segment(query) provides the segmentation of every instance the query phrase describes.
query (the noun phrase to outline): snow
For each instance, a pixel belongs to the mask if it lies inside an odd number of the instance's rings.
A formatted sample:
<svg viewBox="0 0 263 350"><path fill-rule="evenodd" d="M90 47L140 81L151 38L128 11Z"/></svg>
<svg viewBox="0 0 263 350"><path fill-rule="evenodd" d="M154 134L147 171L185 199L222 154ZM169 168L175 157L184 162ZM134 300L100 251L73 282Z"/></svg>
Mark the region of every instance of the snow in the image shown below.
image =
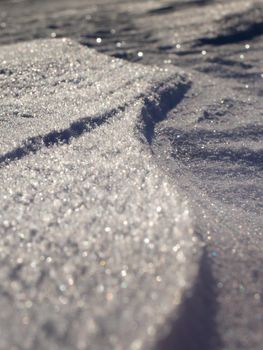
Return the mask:
<svg viewBox="0 0 263 350"><path fill-rule="evenodd" d="M0 15L0 150L2 247L3 255L1 270L3 348L26 348L93 348L183 350L204 349L262 350L262 263L262 169L262 94L263 6L259 0L169 1L90 0L88 7L85 1L25 1L18 2L2 1ZM149 279L139 273L150 267ZM93 255L103 250L107 256ZM86 241L89 232L93 243ZM128 283L127 289L121 287L123 282Z"/></svg>
<svg viewBox="0 0 263 350"><path fill-rule="evenodd" d="M202 253L202 245L194 235L187 203L179 195L177 189L155 164L143 132L152 118L156 118L164 112L163 108L179 96L189 83L184 73L174 69L167 71L134 65L100 55L68 40L43 40L1 48L1 59L12 72L12 81L7 77L2 81L1 94L6 98L0 113L5 116L5 122L1 128L1 146L5 152L1 166L1 266L0 279L2 283L0 324L3 333L0 348L17 347L21 349L95 349L132 349L149 348L155 339L167 332L165 320L171 316L180 318L179 304L195 282ZM16 116L5 113L13 107L19 112ZM35 116L20 121L23 112ZM18 93L14 98L12 93L19 85Z"/></svg>

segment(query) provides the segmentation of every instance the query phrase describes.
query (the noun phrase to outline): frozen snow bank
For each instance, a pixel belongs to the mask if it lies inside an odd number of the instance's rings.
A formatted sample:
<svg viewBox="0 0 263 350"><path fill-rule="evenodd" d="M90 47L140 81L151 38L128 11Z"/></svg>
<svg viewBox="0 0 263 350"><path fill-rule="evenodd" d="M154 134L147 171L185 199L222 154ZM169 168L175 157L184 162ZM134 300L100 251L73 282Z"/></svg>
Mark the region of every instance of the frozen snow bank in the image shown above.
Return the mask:
<svg viewBox="0 0 263 350"><path fill-rule="evenodd" d="M168 107L172 108L189 86L189 82L182 72L137 66L103 56L66 40L46 40L1 48L1 63L8 74L1 79L1 93L4 100L1 110L1 144L2 162L0 170L1 266L0 270L1 292L1 310L0 323L2 331L0 348L39 349L149 349L154 343L154 339L164 336L170 327L167 321L172 313L175 320L179 318L179 308L186 291L193 287L199 268L201 245L194 236L187 204L181 198L169 179L156 167L146 141L152 131L151 123L164 117Z"/></svg>

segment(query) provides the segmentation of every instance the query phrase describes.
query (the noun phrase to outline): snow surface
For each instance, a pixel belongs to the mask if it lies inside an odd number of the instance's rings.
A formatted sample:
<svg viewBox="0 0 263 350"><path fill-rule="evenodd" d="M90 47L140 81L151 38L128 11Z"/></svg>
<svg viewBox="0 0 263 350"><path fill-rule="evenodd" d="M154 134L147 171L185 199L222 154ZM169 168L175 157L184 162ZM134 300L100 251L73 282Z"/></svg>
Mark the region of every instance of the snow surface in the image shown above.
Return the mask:
<svg viewBox="0 0 263 350"><path fill-rule="evenodd" d="M1 348L30 349L91 348L181 350L262 350L263 309L262 302L263 278L262 230L263 166L263 107L262 98L263 6L260 0L139 1L107 0L50 1L2 1L0 15L0 45L28 41L28 43L0 47L0 149L2 249L1 287L2 329ZM57 40L58 37L70 37L82 44L115 58L108 58L68 40ZM46 41L30 42L40 38L50 38ZM142 64L119 61L115 57ZM84 243L89 236L92 243Z"/></svg>
<svg viewBox="0 0 263 350"><path fill-rule="evenodd" d="M0 348L39 349L107 349L132 349L149 348L168 316L179 317L179 306L186 290L190 289L196 278L202 253L201 243L194 236L187 205L178 194L177 190L155 164L144 134L147 124L164 112L164 108L182 95L188 82L184 74L173 69L167 71L128 64L120 60L107 58L70 41L61 39L27 43L2 48L0 61L6 61L5 70L12 71L12 81L7 75L1 82L1 94L5 102L1 107L1 114L6 117L1 130L1 146L5 153L1 159L1 280L1 330ZM24 114L33 116L28 119Z"/></svg>

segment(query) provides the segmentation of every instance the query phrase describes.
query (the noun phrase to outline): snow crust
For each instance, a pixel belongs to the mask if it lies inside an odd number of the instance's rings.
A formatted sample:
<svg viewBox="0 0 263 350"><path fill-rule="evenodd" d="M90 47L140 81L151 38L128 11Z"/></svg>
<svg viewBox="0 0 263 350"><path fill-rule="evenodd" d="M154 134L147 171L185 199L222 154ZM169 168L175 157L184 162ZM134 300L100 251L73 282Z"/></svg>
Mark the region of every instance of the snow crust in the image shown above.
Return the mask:
<svg viewBox="0 0 263 350"><path fill-rule="evenodd" d="M179 305L195 282L203 247L194 235L187 203L179 195L177 189L155 164L143 131L152 118L157 118L162 112L162 101L165 97L165 105L173 98L179 97L189 82L181 71L136 66L100 55L68 40L45 40L11 46L2 48L0 61L6 61L4 68L12 71L12 80L8 76L1 81L1 94L5 102L1 107L1 114L5 116L5 123L1 124L1 148L2 158L0 178L1 186L1 297L1 333L0 348L39 349L132 349L151 348L154 340L163 336L171 326L167 321L172 313L174 318L180 318ZM27 119L23 114L33 115Z"/></svg>
<svg viewBox="0 0 263 350"><path fill-rule="evenodd" d="M158 333L162 339L152 345L159 350L188 350L205 349L262 350L263 309L262 304L263 277L262 263L262 197L263 193L262 98L263 6L260 0L133 1L124 0L83 0L9 1L2 0L0 15L0 45L42 38L54 38L56 50L50 51L47 47L53 48L51 41L11 46L0 46L0 67L1 105L0 114L1 172L5 174L1 186L6 196L1 212L9 217L14 201L7 190L11 186L14 193L21 187L24 193L26 178L30 178L29 170L36 162L38 175L36 183L54 175L58 162L52 162L54 150L73 156L65 162L91 162L91 157L82 156L83 139L90 139L88 150L95 158L103 154L111 165L125 153L123 148L108 147L104 155L101 140L113 142L106 131L111 124L120 127L119 134L112 131L116 141L129 146L136 140L136 150L145 150L143 161L139 151L140 160L131 163L145 168L146 163L172 186L171 192L180 192L178 200L170 204L177 209L184 201L190 217L189 228L204 245L199 259L191 258L196 269L195 278L189 278L190 294L181 292L185 296L179 306L170 307L171 315L167 321L169 331ZM142 64L134 66L99 56L99 63L93 51L84 50L72 43L72 49L56 40L60 37L70 37L82 44L113 57ZM48 339L61 320L72 326L75 313L69 313L47 328ZM73 337L66 326L64 334L53 341L52 346L63 339L68 345ZM16 179L21 177L21 168L30 158L31 162L22 186ZM126 114L133 120L128 130L120 121ZM11 253L17 252L21 240L15 240ZM42 216L36 209L34 214L44 228ZM65 170L59 155L62 167L56 177L63 178ZM163 71L153 68L143 68L142 65L158 65ZM80 176L78 170L74 170L74 182ZM11 216L17 220L17 211L15 206ZM98 169L96 159L92 160L93 168ZM45 155L45 168L39 159ZM48 214L54 209L50 200ZM27 218L29 223L33 220L28 211ZM116 156L111 153L110 148L116 149ZM7 295L9 287L4 289L3 295ZM8 259L3 266L8 270ZM186 73L179 72L178 67L184 69ZM72 145L78 145L71 154ZM71 203L65 206L72 210ZM13 325L14 315L9 320ZM156 305L152 304L152 314Z"/></svg>

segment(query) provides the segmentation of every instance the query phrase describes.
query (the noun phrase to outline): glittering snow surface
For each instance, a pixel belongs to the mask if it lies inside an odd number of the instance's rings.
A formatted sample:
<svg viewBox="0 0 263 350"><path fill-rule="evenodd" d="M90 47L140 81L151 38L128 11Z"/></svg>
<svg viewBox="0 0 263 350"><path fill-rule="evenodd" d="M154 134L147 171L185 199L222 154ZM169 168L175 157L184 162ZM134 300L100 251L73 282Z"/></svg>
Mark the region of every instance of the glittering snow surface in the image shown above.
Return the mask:
<svg viewBox="0 0 263 350"><path fill-rule="evenodd" d="M14 1L2 0L0 15L0 231L1 235L0 300L0 350L34 349L201 350L262 350L263 336L263 245L263 204L263 65L263 6L261 0L88 0L34 0Z"/></svg>
<svg viewBox="0 0 263 350"><path fill-rule="evenodd" d="M148 123L152 123L172 103L181 97L188 83L186 76L179 71L142 67L105 57L68 40L47 40L1 48L0 60L7 74L1 79L1 95L4 99L0 112L4 117L1 128L1 148L5 153L1 159L1 294L1 331L0 348L39 349L134 349L149 348L168 316L179 317L179 307L184 293L193 283L198 272L202 246L193 235L188 209L167 177L163 175L153 161L145 132Z"/></svg>

